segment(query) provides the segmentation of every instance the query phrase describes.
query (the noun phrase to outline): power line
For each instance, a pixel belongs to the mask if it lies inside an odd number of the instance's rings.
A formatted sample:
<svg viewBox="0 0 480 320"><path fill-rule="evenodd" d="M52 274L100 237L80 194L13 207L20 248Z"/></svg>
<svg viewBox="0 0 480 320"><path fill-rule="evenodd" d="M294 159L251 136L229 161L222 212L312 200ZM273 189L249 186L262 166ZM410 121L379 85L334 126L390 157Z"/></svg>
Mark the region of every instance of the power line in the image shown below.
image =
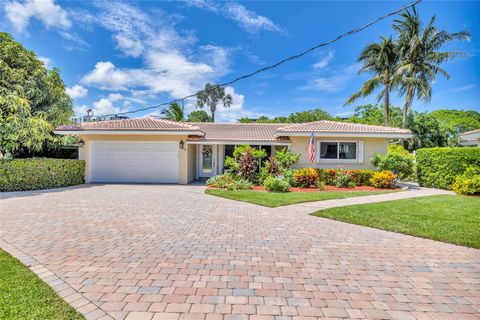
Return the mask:
<svg viewBox="0 0 480 320"><path fill-rule="evenodd" d="M401 8L384 15L358 28L349 31L327 41L316 45L304 51L281 60L273 64L243 75L229 81L217 85L207 90L200 90L199 92L207 92L215 89L216 86L223 87L230 85L239 81L273 69L285 63L299 58L317 49L328 45L338 41L345 37L358 33L383 20L389 17L397 14L420 3L423 0L416 0L410 4L402 7ZM172 103L181 102L185 100L196 96L198 92L185 96L186 97L175 99L170 101L147 107L123 112L103 115L103 116L122 115L140 112L161 107Z"/></svg>

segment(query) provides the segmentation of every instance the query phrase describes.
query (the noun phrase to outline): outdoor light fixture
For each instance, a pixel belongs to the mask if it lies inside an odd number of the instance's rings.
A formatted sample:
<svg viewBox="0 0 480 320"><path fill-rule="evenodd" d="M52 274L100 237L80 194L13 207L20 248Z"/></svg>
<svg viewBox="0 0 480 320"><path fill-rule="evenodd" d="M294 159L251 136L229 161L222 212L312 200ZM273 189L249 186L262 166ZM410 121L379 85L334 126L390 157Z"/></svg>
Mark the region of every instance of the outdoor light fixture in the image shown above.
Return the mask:
<svg viewBox="0 0 480 320"><path fill-rule="evenodd" d="M179 143L179 145L180 149L184 149L184 142L182 139Z"/></svg>
<svg viewBox="0 0 480 320"><path fill-rule="evenodd" d="M78 145L81 149L82 148L84 147L84 141L83 140L79 140Z"/></svg>

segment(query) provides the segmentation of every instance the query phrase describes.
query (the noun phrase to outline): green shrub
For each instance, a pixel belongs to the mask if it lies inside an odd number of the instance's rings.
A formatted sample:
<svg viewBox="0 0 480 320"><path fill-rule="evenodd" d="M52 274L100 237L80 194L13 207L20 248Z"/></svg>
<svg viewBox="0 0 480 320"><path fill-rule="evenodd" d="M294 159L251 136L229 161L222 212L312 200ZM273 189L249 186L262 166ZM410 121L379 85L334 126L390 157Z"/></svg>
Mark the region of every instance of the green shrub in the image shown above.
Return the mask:
<svg viewBox="0 0 480 320"><path fill-rule="evenodd" d="M463 174L468 167L474 165L480 165L480 148L472 147L464 147L462 148L432 148L418 149L416 152L416 167L418 183L422 186L446 189L450 189L455 181L456 177Z"/></svg>
<svg viewBox="0 0 480 320"><path fill-rule="evenodd" d="M281 148L283 149L277 149L275 153L275 158L277 159L278 165L280 171L283 171L287 169L291 169L292 166L297 163L300 157L300 154L294 154L290 152L291 151L286 148Z"/></svg>
<svg viewBox="0 0 480 320"><path fill-rule="evenodd" d="M335 180L338 172L342 170L336 169L322 169L318 168L320 169L316 169L318 176L318 180L324 181L326 185L334 186L335 184Z"/></svg>
<svg viewBox="0 0 480 320"><path fill-rule="evenodd" d="M375 173L375 171L371 170L346 170L346 172L350 174L352 179L356 186L371 186L371 179Z"/></svg>
<svg viewBox="0 0 480 320"><path fill-rule="evenodd" d="M292 169L286 169L282 171L281 178L283 175L283 179L288 182L290 186L293 186L295 184L294 177L294 170Z"/></svg>
<svg viewBox="0 0 480 320"><path fill-rule="evenodd" d="M268 178L267 178L264 184L265 189L272 192L288 192L290 187L289 183L286 181L280 178L274 177L270 177Z"/></svg>
<svg viewBox="0 0 480 320"><path fill-rule="evenodd" d="M236 181L235 177L231 174L226 173L228 174L217 175L212 177L207 180L206 185L210 187L219 188L226 188L230 185L236 182Z"/></svg>
<svg viewBox="0 0 480 320"><path fill-rule="evenodd" d="M253 185L251 182L241 179L242 180L238 180L232 183L227 185L227 190L248 190L252 189Z"/></svg>
<svg viewBox="0 0 480 320"><path fill-rule="evenodd" d="M452 187L452 190L459 194L468 195L475 195L480 194L480 166L471 166L461 175L456 177L455 182Z"/></svg>
<svg viewBox="0 0 480 320"><path fill-rule="evenodd" d="M351 188L355 187L355 182L354 182L350 173L344 171L342 172L341 172L336 175L335 184L336 187L340 188L342 187Z"/></svg>
<svg viewBox="0 0 480 320"><path fill-rule="evenodd" d="M392 171L383 171L379 172L375 172L371 180L371 183L374 187L379 188L393 188L395 185L397 177Z"/></svg>
<svg viewBox="0 0 480 320"><path fill-rule="evenodd" d="M85 163L83 160L60 159L38 158L33 158L29 159L22 159L0 160L0 191L6 192L11 191L37 190L62 187L76 185L84 183Z"/></svg>
<svg viewBox="0 0 480 320"><path fill-rule="evenodd" d="M326 189L326 185L324 181L318 180L317 180L315 184L315 187L319 189L320 190L324 190Z"/></svg>
<svg viewBox="0 0 480 320"><path fill-rule="evenodd" d="M388 149L386 154L382 154L376 153L371 160L372 165L374 165L378 170L383 171L387 170L392 171L400 178L405 178L413 174L415 156L411 154L400 145L390 145Z"/></svg>
<svg viewBox="0 0 480 320"><path fill-rule="evenodd" d="M312 168L305 168L301 169L298 169L294 171L294 177L295 185L299 186L300 187L311 187L315 186L315 184L318 178L318 174L316 170Z"/></svg>

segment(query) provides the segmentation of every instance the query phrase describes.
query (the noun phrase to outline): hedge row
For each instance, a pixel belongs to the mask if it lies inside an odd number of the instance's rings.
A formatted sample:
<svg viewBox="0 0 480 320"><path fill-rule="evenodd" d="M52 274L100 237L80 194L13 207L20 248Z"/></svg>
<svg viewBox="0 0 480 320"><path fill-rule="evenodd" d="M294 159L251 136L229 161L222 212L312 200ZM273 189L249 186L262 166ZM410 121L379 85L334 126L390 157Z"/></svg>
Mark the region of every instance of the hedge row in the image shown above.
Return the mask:
<svg viewBox="0 0 480 320"><path fill-rule="evenodd" d="M472 147L470 148L467 147L463 148L430 148L420 149L416 151L417 178L420 185L422 186L446 189L450 189L455 181L456 176L463 174L467 167L473 165L480 165L480 148Z"/></svg>
<svg viewBox="0 0 480 320"><path fill-rule="evenodd" d="M38 158L24 159L0 160L0 191L6 192L11 191L38 190L76 185L84 183L85 162L81 160L59 159Z"/></svg>

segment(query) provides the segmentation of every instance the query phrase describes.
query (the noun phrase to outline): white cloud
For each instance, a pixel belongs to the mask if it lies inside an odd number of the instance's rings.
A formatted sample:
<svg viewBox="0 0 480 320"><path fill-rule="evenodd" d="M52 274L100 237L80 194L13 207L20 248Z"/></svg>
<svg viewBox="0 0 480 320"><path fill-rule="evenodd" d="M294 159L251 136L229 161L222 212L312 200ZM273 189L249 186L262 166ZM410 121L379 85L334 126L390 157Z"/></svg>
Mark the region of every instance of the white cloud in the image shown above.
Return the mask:
<svg viewBox="0 0 480 320"><path fill-rule="evenodd" d="M333 51L329 51L327 55L314 64L313 63L313 68L319 70L317 69L322 69L328 66L329 62L333 59L334 55L334 53Z"/></svg>
<svg viewBox="0 0 480 320"><path fill-rule="evenodd" d="M248 9L244 6L235 2L231 1L224 2L224 3L207 0L187 0L186 2L191 6L203 9L218 14L235 21L248 32L255 33L261 30L284 33L285 32L279 25L274 23L272 20L253 11Z"/></svg>
<svg viewBox="0 0 480 320"><path fill-rule="evenodd" d="M470 90L474 88L475 86L475 84L469 84L467 85L453 89L452 91L455 92L462 92Z"/></svg>
<svg viewBox="0 0 480 320"><path fill-rule="evenodd" d="M307 83L299 89L306 91L333 92L339 92L345 90L351 80L356 76L360 66L359 64L354 64L352 65L344 66L340 66L333 68L329 68L323 72L322 71L322 76L315 75L309 79Z"/></svg>
<svg viewBox="0 0 480 320"><path fill-rule="evenodd" d="M29 24L31 19L35 19L41 22L45 27L50 28L55 27L53 28L67 29L71 27L71 23L68 17L68 13L64 10L52 0L29 0L25 2L16 2L18 1L7 2L4 6L6 16L16 30L20 32L25 32Z"/></svg>
<svg viewBox="0 0 480 320"><path fill-rule="evenodd" d="M115 102L120 102L124 97L119 94L110 94L106 97L101 98L98 100L93 102L91 106L86 105L82 105L74 107L74 111L77 116L83 116L87 114L87 110L91 109L94 116L99 116L111 114L115 114L127 111L129 104L128 100L124 100L121 107L115 105Z"/></svg>
<svg viewBox="0 0 480 320"><path fill-rule="evenodd" d="M66 91L69 96L73 99L76 99L84 97L88 94L88 89L87 89L82 86L77 84L70 88L67 88Z"/></svg>
<svg viewBox="0 0 480 320"><path fill-rule="evenodd" d="M38 56L37 59L43 62L45 67L45 68L50 69L54 68L53 67L53 60L51 58L40 56Z"/></svg>
<svg viewBox="0 0 480 320"><path fill-rule="evenodd" d="M124 3L104 2L98 5L100 11L98 21L102 26L113 33L113 39L117 44L116 48L120 50L124 55L141 58L143 66L135 68L124 68L118 67L109 61L98 62L93 70L85 75L82 80L83 85L94 86L103 90L121 91L130 92L130 94L153 95L166 93L175 98L182 97L201 89L206 82L214 82L219 77L227 73L229 65L230 51L225 48L211 44L198 47L194 50L193 46L197 40L189 32L180 34L161 12L156 12L156 16L151 16L131 5Z"/></svg>

